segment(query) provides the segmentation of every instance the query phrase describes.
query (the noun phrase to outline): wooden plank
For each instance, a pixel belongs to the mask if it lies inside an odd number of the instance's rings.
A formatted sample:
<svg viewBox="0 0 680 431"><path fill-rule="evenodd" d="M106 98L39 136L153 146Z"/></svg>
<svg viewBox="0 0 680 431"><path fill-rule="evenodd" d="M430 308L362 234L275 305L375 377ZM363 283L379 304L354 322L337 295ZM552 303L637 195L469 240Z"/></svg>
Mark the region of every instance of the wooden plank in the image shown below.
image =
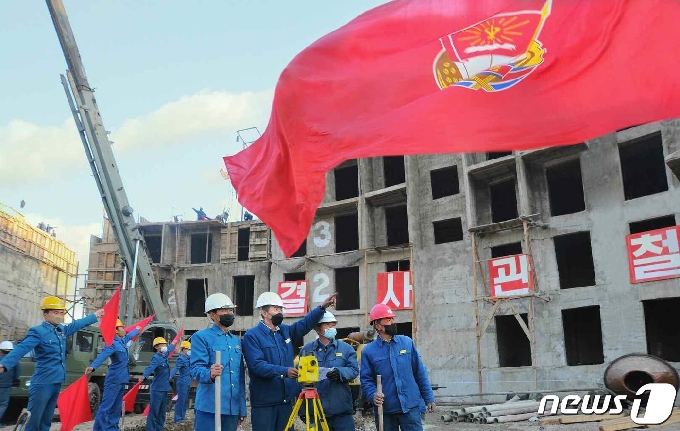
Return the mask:
<svg viewBox="0 0 680 431"><path fill-rule="evenodd" d="M540 426L547 425L556 425L561 424L561 419L565 416L552 416L550 417L540 418L538 422Z"/></svg>
<svg viewBox="0 0 680 431"><path fill-rule="evenodd" d="M662 424L656 425L649 425L648 428L655 428L664 427L664 426L673 424L680 423L680 412L676 412L671 415L667 421Z"/></svg>
<svg viewBox="0 0 680 431"><path fill-rule="evenodd" d="M623 413L619 414L606 414L578 415L562 416L560 423L564 424L590 422L600 421L630 417L626 414Z"/></svg>

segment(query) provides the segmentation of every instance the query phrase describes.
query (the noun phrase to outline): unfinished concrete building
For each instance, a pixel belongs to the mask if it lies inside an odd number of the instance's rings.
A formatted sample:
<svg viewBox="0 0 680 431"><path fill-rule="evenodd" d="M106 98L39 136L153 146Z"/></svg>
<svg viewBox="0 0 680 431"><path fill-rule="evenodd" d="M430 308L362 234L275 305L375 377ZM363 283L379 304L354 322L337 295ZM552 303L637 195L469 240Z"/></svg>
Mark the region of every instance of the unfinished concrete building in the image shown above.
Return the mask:
<svg viewBox="0 0 680 431"><path fill-rule="evenodd" d="M306 280L307 309L317 306L331 293L337 291L338 336L367 328L369 310L378 300L378 273L409 270L414 302L396 311L399 333L414 337L433 383L444 386L435 393L441 400L462 400L472 395L598 387L607 364L622 355L637 352L656 354L677 366L680 359L680 336L673 326L674 311L680 307L680 255L671 238L672 228L655 246L668 252L658 278L646 267L648 278L631 281L635 273L627 248L628 235L677 226L680 183L673 174L680 149L680 121L676 120L634 127L571 146L510 153L486 153L383 157L348 161L328 173L325 197L307 238L292 258L285 258L269 230L260 222L221 223L214 221L171 223L145 223L141 225L164 300L179 323L191 332L207 325L202 308L204 296L219 291L229 294L238 305L235 331L243 331L258 322L254 302L264 290L278 291L279 283ZM528 285L506 289L499 279L513 279ZM501 272L490 273L498 262L503 264Z"/></svg>

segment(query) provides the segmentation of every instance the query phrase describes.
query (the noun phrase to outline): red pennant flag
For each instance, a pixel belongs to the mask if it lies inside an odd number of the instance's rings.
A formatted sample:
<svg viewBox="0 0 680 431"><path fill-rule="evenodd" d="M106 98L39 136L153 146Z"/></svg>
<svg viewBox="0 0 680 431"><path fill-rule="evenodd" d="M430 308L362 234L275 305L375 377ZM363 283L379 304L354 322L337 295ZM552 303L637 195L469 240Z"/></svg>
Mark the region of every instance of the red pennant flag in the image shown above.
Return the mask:
<svg viewBox="0 0 680 431"><path fill-rule="evenodd" d="M138 393L142 382L138 381L122 398L125 408L125 412L131 412L134 410L134 406L136 399Z"/></svg>
<svg viewBox="0 0 680 431"><path fill-rule="evenodd" d="M146 417L147 416L148 416L150 408L150 405L147 405L147 406L144 410L142 414L142 415Z"/></svg>
<svg viewBox="0 0 680 431"><path fill-rule="evenodd" d="M78 424L92 420L88 390L88 375L84 375L70 385L59 394L57 402L57 406L59 410L62 431L70 431Z"/></svg>
<svg viewBox="0 0 680 431"><path fill-rule="evenodd" d="M285 255L290 257L308 235L315 213L325 194L325 174L345 160L378 156L519 150L580 143L626 127L680 116L680 84L676 70L680 41L674 33L680 14L680 0L553 1L549 0L401 0L389 2L369 11L322 38L297 55L281 74L275 92L271 116L265 133L247 149L223 159L241 204L272 228Z"/></svg>
<svg viewBox="0 0 680 431"><path fill-rule="evenodd" d="M145 328L151 321L155 316L155 313L149 317L142 320L132 325L125 328L126 333L128 333L135 329L137 326L141 327L140 334L139 334L132 339L132 341L135 341L144 330Z"/></svg>
<svg viewBox="0 0 680 431"><path fill-rule="evenodd" d="M184 328L183 330L183 326L174 338L171 344L172 344L176 347L169 353L168 358L169 359L174 355L175 351L176 349L177 351L178 344L183 334Z"/></svg>
<svg viewBox="0 0 680 431"><path fill-rule="evenodd" d="M116 322L118 318L118 312L119 308L121 284L103 308L104 313L99 326L103 338L107 346L111 345L115 336Z"/></svg>

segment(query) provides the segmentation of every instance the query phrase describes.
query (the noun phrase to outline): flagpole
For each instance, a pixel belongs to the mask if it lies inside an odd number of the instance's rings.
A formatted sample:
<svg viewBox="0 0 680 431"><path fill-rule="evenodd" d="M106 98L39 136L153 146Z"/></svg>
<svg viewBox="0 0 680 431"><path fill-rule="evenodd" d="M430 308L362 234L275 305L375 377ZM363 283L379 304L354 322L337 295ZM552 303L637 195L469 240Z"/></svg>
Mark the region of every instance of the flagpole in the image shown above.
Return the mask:
<svg viewBox="0 0 680 431"><path fill-rule="evenodd" d="M215 431L221 431L221 377L219 374L215 379ZM216 357L216 364L221 365L221 351L215 351Z"/></svg>
<svg viewBox="0 0 680 431"><path fill-rule="evenodd" d="M127 275L127 266L123 265L124 272L123 275L123 279L120 298L121 298L120 302L118 318L122 320L124 318L125 314L125 308L126 302L125 297L125 293L126 291L129 295L129 289L126 289Z"/></svg>
<svg viewBox="0 0 680 431"><path fill-rule="evenodd" d="M131 285L128 291L128 307L126 321L126 325L129 326L132 324L134 304L135 297L134 293L137 271L137 267L139 248L139 240L135 240L136 244L135 249L135 254L132 271L131 272ZM155 309L154 312L158 312Z"/></svg>

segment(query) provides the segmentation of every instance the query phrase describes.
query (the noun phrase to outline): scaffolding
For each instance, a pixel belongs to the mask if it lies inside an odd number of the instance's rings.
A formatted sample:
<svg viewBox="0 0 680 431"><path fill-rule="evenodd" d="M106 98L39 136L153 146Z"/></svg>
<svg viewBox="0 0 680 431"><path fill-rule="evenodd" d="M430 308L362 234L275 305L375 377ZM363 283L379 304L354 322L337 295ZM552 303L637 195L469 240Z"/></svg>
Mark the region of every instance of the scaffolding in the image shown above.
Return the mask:
<svg viewBox="0 0 680 431"><path fill-rule="evenodd" d="M546 301L550 298L540 294L537 282L536 273L533 267L533 256L531 242L531 228L537 225L532 216L520 216L515 219L470 228L473 257L473 279L475 306L476 343L478 384L478 390L480 398L484 394L482 356L481 342L487 328L504 303L516 319L529 341L531 352L531 365L534 382L534 389L538 390L538 381L536 361L535 316L534 300L537 298ZM528 256L531 267L531 272L533 284L533 289L527 294L502 297L495 297L491 295L490 288L486 281L484 266L490 259L482 260L479 255L478 244L478 236L516 229L522 229L526 249L524 254ZM528 299L528 326L522 319L512 301ZM493 304L492 309L482 322L481 310L483 302ZM483 290L480 295L480 280Z"/></svg>

